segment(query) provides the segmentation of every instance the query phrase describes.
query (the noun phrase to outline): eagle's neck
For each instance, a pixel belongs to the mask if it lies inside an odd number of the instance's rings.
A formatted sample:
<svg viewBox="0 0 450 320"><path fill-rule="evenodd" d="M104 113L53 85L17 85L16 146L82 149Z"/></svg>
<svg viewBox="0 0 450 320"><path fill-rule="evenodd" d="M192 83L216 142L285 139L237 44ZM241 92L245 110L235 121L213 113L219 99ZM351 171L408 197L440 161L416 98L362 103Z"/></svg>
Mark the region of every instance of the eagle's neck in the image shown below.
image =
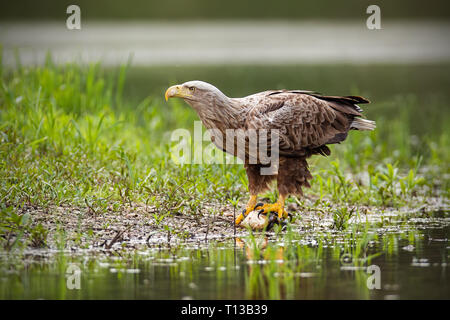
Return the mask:
<svg viewBox="0 0 450 320"><path fill-rule="evenodd" d="M238 99L229 98L222 93L219 95L210 96L206 101L202 102L197 101L190 103L199 116L204 126L208 129L218 129L224 133L226 129L236 129L243 128L245 117L243 114L245 109Z"/></svg>

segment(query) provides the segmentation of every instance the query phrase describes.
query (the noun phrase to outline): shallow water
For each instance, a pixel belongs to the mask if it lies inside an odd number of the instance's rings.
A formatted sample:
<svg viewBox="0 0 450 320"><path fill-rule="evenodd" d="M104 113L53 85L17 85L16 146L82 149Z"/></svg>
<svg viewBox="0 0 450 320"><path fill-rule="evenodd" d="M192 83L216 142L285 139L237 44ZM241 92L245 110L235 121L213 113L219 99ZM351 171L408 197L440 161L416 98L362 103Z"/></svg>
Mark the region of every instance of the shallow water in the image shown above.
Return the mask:
<svg viewBox="0 0 450 320"><path fill-rule="evenodd" d="M339 23L320 20L314 21L274 21L222 20L224 21L168 22L122 22L88 21L79 31L71 32L63 23L44 21L30 23L18 22L0 23L0 41L4 46L4 63L9 66L15 66L16 53L19 52L22 64L44 64L49 50L58 64L75 61L86 62L102 61L103 65L116 65L124 63L131 57L135 66L163 65L222 64L273 64L282 65L300 63L350 63L355 64L378 63L423 63L449 61L450 43L445 35L450 31L450 24L443 22L419 21L383 21L383 29L376 32L368 29L359 21L348 21L344 20ZM277 45L267 39L276 39ZM339 39L351 39L351 41L339 41Z"/></svg>
<svg viewBox="0 0 450 320"><path fill-rule="evenodd" d="M441 212L430 218L417 217L382 225L378 223L356 224L346 232L320 228L312 229L289 229L279 234L272 233L267 237L260 235L225 240L183 242L175 246L152 244L132 252L123 250L105 251L85 250L74 253L53 251L28 251L25 260L15 259L12 254L1 256L0 299L446 299L450 298L449 246L450 224L448 213ZM78 286L73 270L80 270Z"/></svg>

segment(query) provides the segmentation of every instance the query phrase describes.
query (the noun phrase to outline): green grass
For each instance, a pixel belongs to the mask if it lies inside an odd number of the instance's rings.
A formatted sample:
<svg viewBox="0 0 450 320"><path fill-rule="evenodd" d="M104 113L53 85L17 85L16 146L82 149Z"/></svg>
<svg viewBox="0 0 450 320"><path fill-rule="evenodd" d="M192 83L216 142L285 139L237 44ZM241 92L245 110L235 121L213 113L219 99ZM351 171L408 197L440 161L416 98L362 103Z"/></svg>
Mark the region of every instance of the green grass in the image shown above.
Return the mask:
<svg viewBox="0 0 450 320"><path fill-rule="evenodd" d="M27 244L45 245L46 230L34 230L35 224L18 220L27 209L51 210L54 206L67 206L87 209L98 215L109 210L120 213L126 205L144 203L155 206L159 209L153 218L158 225L165 216L176 213L195 215L203 210L208 203L223 204L247 199L246 178L242 165L176 165L170 158L168 138L171 130L178 128L193 129L193 122L198 116L181 101L163 102L162 95L150 94L137 101L129 97L126 65L114 70L103 69L99 64L84 66L73 64L54 66L49 59L42 67L20 67L12 71L0 70L0 206L0 241L3 248L10 249L13 245L10 235L27 235ZM398 207L405 205L420 206L429 197L439 193L447 198L450 187L448 178L450 161L448 128L421 137L419 144L412 135L410 115L404 108L392 118L388 113L374 113L372 119L377 120L377 129L373 132L353 132L344 144L332 146L332 156L328 158L313 158L310 162L314 177L312 189L306 191L307 195L317 200L315 206L327 207L327 203L336 203L342 206L353 205L389 206ZM421 92L401 96L389 97L377 105L381 110L390 105L408 105L411 110L421 110ZM433 102L436 112L441 108L448 108L446 97L437 95ZM336 215L338 228L345 228L348 212L342 211ZM308 210L302 199L292 199ZM443 113L442 122L448 120L448 113ZM275 193L267 193L266 198L275 198Z"/></svg>

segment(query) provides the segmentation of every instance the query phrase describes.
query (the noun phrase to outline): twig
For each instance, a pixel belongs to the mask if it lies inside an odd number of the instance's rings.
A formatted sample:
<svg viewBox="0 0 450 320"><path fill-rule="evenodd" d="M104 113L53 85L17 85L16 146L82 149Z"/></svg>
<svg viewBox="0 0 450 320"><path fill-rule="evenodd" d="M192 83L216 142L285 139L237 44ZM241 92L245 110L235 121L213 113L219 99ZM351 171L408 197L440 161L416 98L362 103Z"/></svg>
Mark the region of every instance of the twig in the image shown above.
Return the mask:
<svg viewBox="0 0 450 320"><path fill-rule="evenodd" d="M110 242L109 244L105 244L105 248L107 249L111 249L111 248L120 238L124 233L130 229L132 225L127 226L125 229L121 231L117 231L116 235L115 236Z"/></svg>
<svg viewBox="0 0 450 320"><path fill-rule="evenodd" d="M235 216L236 212L236 208L237 207L233 206L233 221L234 237L234 244L236 241L235 242L236 238L236 222L235 224L236 218Z"/></svg>
<svg viewBox="0 0 450 320"><path fill-rule="evenodd" d="M96 211L88 202L86 197L84 200L86 205L87 205L88 208L90 212L91 213L95 216L93 217L96 217Z"/></svg>

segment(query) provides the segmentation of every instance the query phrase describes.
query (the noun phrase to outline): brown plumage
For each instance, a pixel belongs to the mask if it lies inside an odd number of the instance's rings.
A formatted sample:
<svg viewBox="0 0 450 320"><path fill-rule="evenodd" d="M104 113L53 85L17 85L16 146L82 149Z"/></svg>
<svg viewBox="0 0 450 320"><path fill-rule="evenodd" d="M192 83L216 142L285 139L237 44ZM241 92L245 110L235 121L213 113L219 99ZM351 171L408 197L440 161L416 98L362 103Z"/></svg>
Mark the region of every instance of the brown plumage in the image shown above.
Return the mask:
<svg viewBox="0 0 450 320"><path fill-rule="evenodd" d="M290 90L274 90L258 93L242 98L229 98L212 85L199 81L191 81L180 85L170 87L166 92L166 100L170 97L181 97L196 110L202 122L207 129L218 130L225 138L227 129L241 129L245 132L251 130L258 132L265 130L277 130L279 134L279 161L278 171L270 175L262 175L260 168L266 166L257 159L257 163L251 163L247 144L245 150L236 150L236 143L232 144L233 150L228 149L225 141L213 138L213 142L220 148L225 151L241 157L244 161L249 183L250 200L242 215L237 219L236 224L240 224L245 215L255 209L256 199L258 194L269 188L271 181L276 179L280 198L276 204L258 205L264 214L275 210L280 218L288 216L284 209L284 200L289 194L302 195L302 187L310 187L308 180L312 178L306 159L315 154L327 156L331 153L326 144L340 143L345 140L350 130L372 130L376 127L373 121L362 119L362 111L357 104L370 103L365 98L354 96L324 96L310 91Z"/></svg>

